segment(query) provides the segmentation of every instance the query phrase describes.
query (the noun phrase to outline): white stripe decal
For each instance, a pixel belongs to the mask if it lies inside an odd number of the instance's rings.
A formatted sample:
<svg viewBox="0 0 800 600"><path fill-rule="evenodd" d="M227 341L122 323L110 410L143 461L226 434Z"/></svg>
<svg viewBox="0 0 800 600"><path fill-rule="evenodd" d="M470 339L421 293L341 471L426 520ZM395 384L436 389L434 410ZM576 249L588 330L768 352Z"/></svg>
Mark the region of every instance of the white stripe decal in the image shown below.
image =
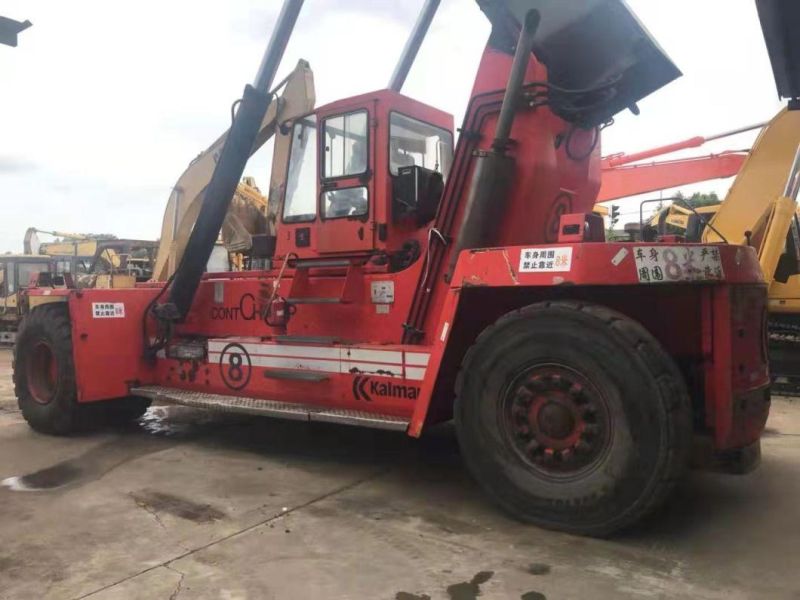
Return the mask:
<svg viewBox="0 0 800 600"><path fill-rule="evenodd" d="M223 350L230 344L240 344L249 355L252 366L259 367L314 371L347 374L363 374L417 380L424 380L430 354L417 352L405 352L394 350L379 350L346 346L307 346L261 343L231 338L208 340L209 363L215 364L219 362Z"/></svg>
<svg viewBox="0 0 800 600"><path fill-rule="evenodd" d="M341 360L351 360L388 363L402 365L403 361L403 356L401 351L389 351L373 350L345 347L341 347Z"/></svg>
<svg viewBox="0 0 800 600"><path fill-rule="evenodd" d="M419 380L424 380L426 372L426 368L410 367L406 367L406 379Z"/></svg>
<svg viewBox="0 0 800 600"><path fill-rule="evenodd" d="M405 352L405 364L410 365L427 366L429 361L430 355L426 353Z"/></svg>
<svg viewBox="0 0 800 600"><path fill-rule="evenodd" d="M305 370L347 374L352 369L356 369L355 374L371 374L397 378L402 378L402 365L350 362L352 361L339 361L316 359L251 355L250 359L252 367L262 367L295 370ZM221 353L209 353L209 362L213 364L219 363Z"/></svg>
<svg viewBox="0 0 800 600"><path fill-rule="evenodd" d="M289 346L270 344L244 343L239 343L251 356L255 355L270 356L290 356L325 359L334 359L338 360L340 357L340 351L338 347ZM209 341L209 352L221 352L227 344L213 344Z"/></svg>
<svg viewBox="0 0 800 600"><path fill-rule="evenodd" d="M370 373L394 377L402 377L402 373L403 369L402 365L397 365L373 363L366 363L350 361L341 361L341 373L350 373L354 374L361 373Z"/></svg>

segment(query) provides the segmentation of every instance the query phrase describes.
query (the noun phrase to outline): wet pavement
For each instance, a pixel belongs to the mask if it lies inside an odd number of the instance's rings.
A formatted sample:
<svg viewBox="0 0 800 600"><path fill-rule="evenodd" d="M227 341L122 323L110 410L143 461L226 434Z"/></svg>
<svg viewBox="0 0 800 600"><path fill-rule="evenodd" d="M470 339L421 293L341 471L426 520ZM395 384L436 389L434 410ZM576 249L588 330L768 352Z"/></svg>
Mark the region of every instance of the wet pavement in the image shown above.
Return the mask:
<svg viewBox="0 0 800 600"><path fill-rule="evenodd" d="M30 432L16 408L10 381L10 352L0 349L0 556L0 597L4 599L240 599L295 598L413 600L659 598L800 598L800 401L776 400L763 446L763 466L743 478L692 472L667 508L632 531L609 540L585 539L518 524L491 506L462 467L452 427L439 427L417 442L400 434L340 426L215 415L181 407L153 407L137 425L82 437L54 438Z"/></svg>

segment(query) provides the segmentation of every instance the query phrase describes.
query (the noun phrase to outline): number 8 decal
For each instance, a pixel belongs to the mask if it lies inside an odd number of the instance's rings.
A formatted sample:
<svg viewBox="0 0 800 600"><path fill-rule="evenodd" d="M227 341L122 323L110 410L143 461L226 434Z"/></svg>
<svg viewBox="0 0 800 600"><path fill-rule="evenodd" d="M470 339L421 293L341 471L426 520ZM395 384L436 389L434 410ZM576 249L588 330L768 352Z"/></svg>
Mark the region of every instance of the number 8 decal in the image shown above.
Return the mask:
<svg viewBox="0 0 800 600"><path fill-rule="evenodd" d="M226 386L233 390L240 390L247 386L250 378L252 363L249 355L244 347L237 343L231 343L224 348L220 356L219 364L221 377Z"/></svg>

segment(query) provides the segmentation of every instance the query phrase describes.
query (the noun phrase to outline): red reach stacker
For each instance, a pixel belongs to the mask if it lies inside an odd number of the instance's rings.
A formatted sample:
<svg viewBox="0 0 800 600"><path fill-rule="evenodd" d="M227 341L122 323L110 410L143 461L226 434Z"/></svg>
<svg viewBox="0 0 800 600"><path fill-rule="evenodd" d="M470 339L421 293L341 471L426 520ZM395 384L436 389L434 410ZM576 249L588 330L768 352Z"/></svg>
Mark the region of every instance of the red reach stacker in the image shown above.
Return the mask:
<svg viewBox="0 0 800 600"><path fill-rule="evenodd" d="M765 325L766 292L754 249L726 244L607 243L601 218L591 214L600 183L600 131L619 113L681 74L621 0L477 0L492 26L455 147L452 116L399 93L439 2L427 0L386 89L337 101L275 126L276 155L287 159L273 168L269 202L277 203L265 270L210 274L203 271L270 102L277 102L273 80L303 0L285 0L254 85L246 87L176 272L166 284L140 284L134 289L31 289L15 353L15 386L22 412L33 429L54 434L73 432L101 410L121 418L139 416L152 400L215 410L394 429L416 438L433 425L453 418L465 464L491 497L504 509L525 521L580 534L605 535L638 521L666 497L697 447L712 464L741 472L756 465L769 402Z"/></svg>

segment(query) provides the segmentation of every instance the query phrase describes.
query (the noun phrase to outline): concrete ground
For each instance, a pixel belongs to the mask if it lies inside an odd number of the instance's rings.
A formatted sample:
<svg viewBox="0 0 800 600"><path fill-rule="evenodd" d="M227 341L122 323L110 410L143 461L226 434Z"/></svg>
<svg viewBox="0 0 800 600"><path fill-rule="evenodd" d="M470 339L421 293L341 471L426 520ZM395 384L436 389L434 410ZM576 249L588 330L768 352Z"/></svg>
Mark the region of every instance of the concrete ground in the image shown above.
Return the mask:
<svg viewBox="0 0 800 600"><path fill-rule="evenodd" d="M446 426L417 442L398 434L339 426L210 416L199 411L170 407L153 407L142 423L125 430L73 438L52 438L31 432L17 411L10 380L10 353L0 350L0 479L31 475L16 484L38 487L40 492L0 488L0 599L140 599L385 599L389 600L552 599L680 598L734 600L745 598L800 598L800 402L778 399L774 403L760 469L742 478L693 472L667 508L636 530L610 540L585 539L518 524L492 507L462 468L452 430Z"/></svg>

